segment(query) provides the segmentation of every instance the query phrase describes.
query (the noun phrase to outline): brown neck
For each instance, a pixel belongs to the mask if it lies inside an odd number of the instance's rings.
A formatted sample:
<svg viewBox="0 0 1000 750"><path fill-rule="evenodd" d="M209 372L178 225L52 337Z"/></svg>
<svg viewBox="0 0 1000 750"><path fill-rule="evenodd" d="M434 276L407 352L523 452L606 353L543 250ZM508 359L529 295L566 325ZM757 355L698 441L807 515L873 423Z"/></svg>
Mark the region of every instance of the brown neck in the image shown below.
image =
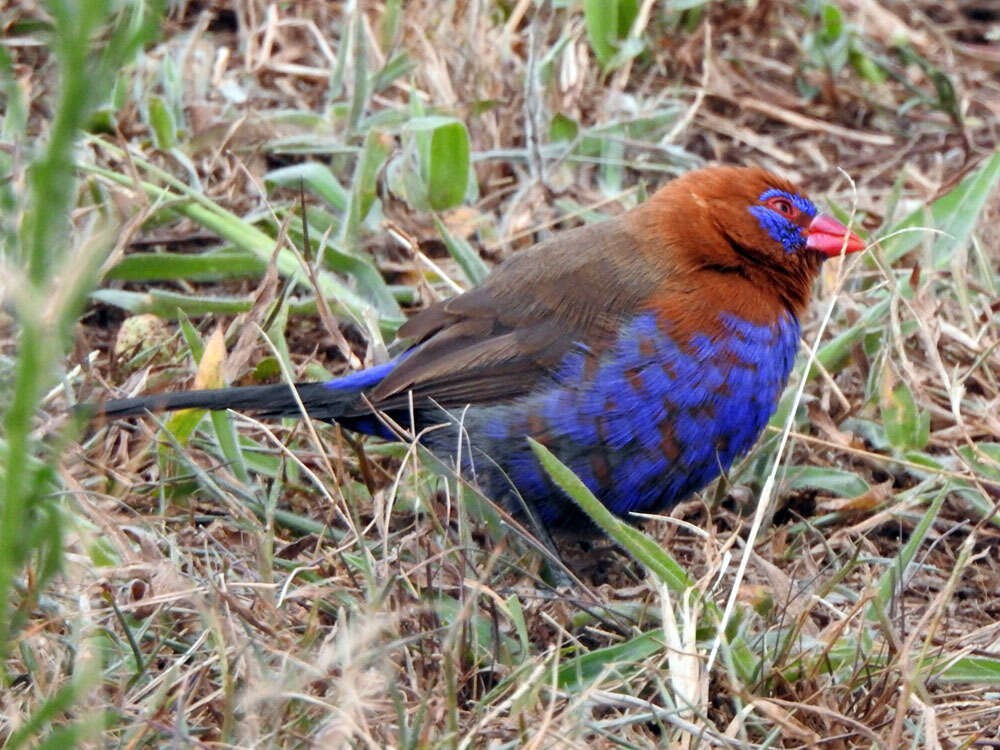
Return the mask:
<svg viewBox="0 0 1000 750"><path fill-rule="evenodd" d="M724 308L754 321L774 320L786 310L800 317L808 307L813 282L823 259L817 252L805 251L776 259L740 244L729 237L712 217L712 211L691 210L672 194L673 182L628 215L627 227L642 240L636 245L653 267L658 267L665 278L699 279L705 293Z"/></svg>
<svg viewBox="0 0 1000 750"><path fill-rule="evenodd" d="M806 310L811 298L812 286L821 266L822 258L816 252L804 251L796 262L782 265L773 265L748 263L744 266L749 277L753 283L770 289L782 303L785 308L800 318Z"/></svg>

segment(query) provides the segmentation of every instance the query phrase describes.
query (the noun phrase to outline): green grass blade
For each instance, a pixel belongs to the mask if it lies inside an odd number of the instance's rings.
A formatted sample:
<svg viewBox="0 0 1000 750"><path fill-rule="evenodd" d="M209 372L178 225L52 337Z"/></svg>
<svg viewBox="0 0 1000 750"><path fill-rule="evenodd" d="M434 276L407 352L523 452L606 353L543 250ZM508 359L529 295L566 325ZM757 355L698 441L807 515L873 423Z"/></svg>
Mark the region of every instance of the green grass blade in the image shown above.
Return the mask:
<svg viewBox="0 0 1000 750"><path fill-rule="evenodd" d="M979 169L964 179L951 191L934 202L930 207L929 216L934 227L947 234L933 237L933 259L935 268L942 269L947 268L951 258L957 250L967 245L976 222L988 198L1000 180L1000 151L992 155ZM925 233L913 230L884 241L883 246L886 263L892 264L927 238ZM920 207L884 234L889 234L902 229L923 226L928 219L928 211Z"/></svg>
<svg viewBox="0 0 1000 750"><path fill-rule="evenodd" d="M937 517L952 485L948 483L939 490L915 528L909 539L880 578L877 587L878 593L875 602L868 608L868 617L870 621L880 621L905 578L910 566L914 560L918 551L923 544L934 521Z"/></svg>
<svg viewBox="0 0 1000 750"><path fill-rule="evenodd" d="M528 438L531 448L547 473L599 527L673 591L684 592L694 586L694 581L669 553L640 531L630 526L610 512L590 491L577 476L546 448L533 439Z"/></svg>
<svg viewBox="0 0 1000 750"><path fill-rule="evenodd" d="M215 251L198 254L176 253L132 253L126 256L105 274L104 278L108 280L137 281L152 281L167 280L210 281L261 276L267 268L267 262L252 254L244 251Z"/></svg>
<svg viewBox="0 0 1000 750"><path fill-rule="evenodd" d="M434 216L435 225L450 254L459 265L471 285L480 284L489 275L490 269L471 245L463 239L453 235L439 218Z"/></svg>

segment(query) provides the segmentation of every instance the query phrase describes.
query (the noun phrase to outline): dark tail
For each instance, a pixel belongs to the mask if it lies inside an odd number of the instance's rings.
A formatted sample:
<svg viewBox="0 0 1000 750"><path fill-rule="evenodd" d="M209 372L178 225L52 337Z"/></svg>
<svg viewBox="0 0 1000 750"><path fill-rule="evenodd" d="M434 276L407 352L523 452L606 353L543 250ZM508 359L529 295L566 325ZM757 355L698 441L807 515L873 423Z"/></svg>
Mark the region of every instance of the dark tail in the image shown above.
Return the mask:
<svg viewBox="0 0 1000 750"><path fill-rule="evenodd" d="M292 389L287 383L278 385L254 386L177 392L110 401L82 407L97 415L112 419L124 417L144 415L148 412L169 411L191 408L214 410L231 409L262 417L301 417L301 411ZM324 383L301 383L294 386L303 405L312 418L331 421L350 413L355 417L363 406L359 391L333 388Z"/></svg>
<svg viewBox="0 0 1000 750"><path fill-rule="evenodd" d="M363 393L378 383L396 364L398 359L326 382L300 383L293 387L286 384L187 391L108 401L102 404L85 404L78 408L88 414L111 419L142 415L151 412L197 408L217 411L230 409L261 417L302 417L296 393L310 418L337 423L350 430L391 440L398 437L373 411L363 397ZM386 411L393 420L408 419L409 410Z"/></svg>

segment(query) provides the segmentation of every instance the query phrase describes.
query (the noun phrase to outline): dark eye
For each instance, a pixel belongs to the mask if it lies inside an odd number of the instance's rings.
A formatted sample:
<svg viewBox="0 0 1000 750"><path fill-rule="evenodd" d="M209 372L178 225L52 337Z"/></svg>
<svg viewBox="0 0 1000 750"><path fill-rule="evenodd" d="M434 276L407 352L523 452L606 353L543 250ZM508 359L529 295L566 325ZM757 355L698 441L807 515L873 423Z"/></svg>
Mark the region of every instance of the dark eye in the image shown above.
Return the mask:
<svg viewBox="0 0 1000 750"><path fill-rule="evenodd" d="M794 216L797 212L791 201L786 198L772 198L767 203L768 208L774 209L774 210L784 214L786 216Z"/></svg>

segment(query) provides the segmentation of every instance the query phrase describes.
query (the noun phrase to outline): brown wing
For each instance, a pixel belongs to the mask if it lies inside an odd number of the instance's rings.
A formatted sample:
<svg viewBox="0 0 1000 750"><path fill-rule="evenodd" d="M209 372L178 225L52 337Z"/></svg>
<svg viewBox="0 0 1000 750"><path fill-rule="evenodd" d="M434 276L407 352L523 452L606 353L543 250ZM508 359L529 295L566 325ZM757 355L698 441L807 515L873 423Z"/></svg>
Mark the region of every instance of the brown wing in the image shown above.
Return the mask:
<svg viewBox="0 0 1000 750"><path fill-rule="evenodd" d="M578 343L595 349L613 338L622 323L634 314L662 281L644 261L624 217L571 230L509 258L479 287L431 307L414 316L399 331L400 337L417 339L416 348L369 395L375 405L386 410L404 404L411 390L416 398L427 397L446 407L502 401L525 395Z"/></svg>

